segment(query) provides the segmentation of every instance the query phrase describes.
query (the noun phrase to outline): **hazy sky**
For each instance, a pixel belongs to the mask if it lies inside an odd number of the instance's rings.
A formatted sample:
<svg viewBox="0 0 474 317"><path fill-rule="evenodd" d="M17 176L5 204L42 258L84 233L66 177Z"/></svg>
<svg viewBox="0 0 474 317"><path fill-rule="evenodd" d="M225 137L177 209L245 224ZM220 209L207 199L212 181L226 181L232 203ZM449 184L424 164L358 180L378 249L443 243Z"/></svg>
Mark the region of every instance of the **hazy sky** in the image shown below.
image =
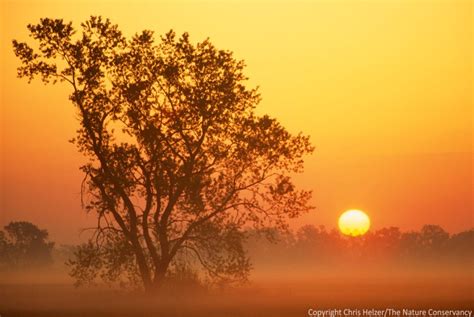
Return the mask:
<svg viewBox="0 0 474 317"><path fill-rule="evenodd" d="M66 242L78 241L78 230L94 220L80 209L79 193L82 176L78 168L83 158L67 140L72 138L78 126L73 107L67 100L67 86L43 86L38 80L31 84L16 78L17 61L12 52L11 39L27 40L26 24L38 22L41 17L62 18L77 25L93 14L108 17L128 35L148 28L162 34L171 28L180 33L187 31L195 42L209 37L218 48L232 50L237 58L246 60L249 85L259 85L263 99L257 111L277 117L290 131L310 134L317 151L306 159L306 172L297 178L299 185L314 190L315 211L301 218L298 222L335 227L340 213L349 208L361 208L370 215L374 228L397 225L403 229L417 229L425 223L439 224L452 232L473 227L473 150L472 146L473 96L473 23L472 1L401 0L251 1L47 1L1 0L0 81L1 110L0 120L0 226L12 220L28 220L48 229L55 240Z"/></svg>

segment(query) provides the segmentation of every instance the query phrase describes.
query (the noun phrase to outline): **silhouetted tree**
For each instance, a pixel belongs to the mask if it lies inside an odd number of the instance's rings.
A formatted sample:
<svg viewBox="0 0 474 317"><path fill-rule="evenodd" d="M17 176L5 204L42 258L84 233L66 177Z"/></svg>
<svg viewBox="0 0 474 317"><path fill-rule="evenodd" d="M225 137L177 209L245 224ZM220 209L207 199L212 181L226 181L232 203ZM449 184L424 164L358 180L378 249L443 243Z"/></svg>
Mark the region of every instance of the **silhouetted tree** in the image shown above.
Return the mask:
<svg viewBox="0 0 474 317"><path fill-rule="evenodd" d="M419 232L410 231L410 232L403 232L400 238L400 247L402 251L402 253L408 256L409 257L413 256L417 254L420 248L421 242L421 237Z"/></svg>
<svg viewBox="0 0 474 317"><path fill-rule="evenodd" d="M467 260L474 261L474 229L470 229L470 230L462 232L452 235L450 239L447 244L447 248L449 255L457 260Z"/></svg>
<svg viewBox="0 0 474 317"><path fill-rule="evenodd" d="M400 229L396 227L389 227L380 229L372 233L370 232L364 236L364 252L367 257L377 257L384 256L388 261L393 256L397 255L399 253L401 234Z"/></svg>
<svg viewBox="0 0 474 317"><path fill-rule="evenodd" d="M9 265L11 262L10 258L11 254L10 250L11 246L4 232L0 230L0 267L4 267Z"/></svg>
<svg viewBox="0 0 474 317"><path fill-rule="evenodd" d="M3 267L18 268L50 264L52 261L52 250L54 246L54 243L48 241L48 231L40 229L35 225L29 222L21 221L17 222L11 222L4 227L4 231L0 231L0 260Z"/></svg>
<svg viewBox="0 0 474 317"><path fill-rule="evenodd" d="M289 134L274 118L256 115L254 109L260 99L257 89L247 89L244 85L243 62L235 60L231 52L216 49L209 40L193 45L186 33L178 38L172 30L155 43L152 31L144 31L127 40L115 25L96 16L82 24L81 34L77 37L71 23L46 18L36 25L28 25L29 32L39 45L36 50L25 43L13 41L14 49L22 64L17 75L31 79L38 75L45 82L66 81L72 88L71 101L77 110L80 127L73 141L90 162L81 167L85 175L84 188L86 210L95 212L98 218L97 233L92 241L78 250L76 258L72 263L72 275L83 281L93 279L99 271L115 277L122 268L130 272L133 266L147 291L160 285L177 254L186 252L202 265L212 277L236 280L245 279L250 269L250 263L243 246L245 235L241 228L247 225L260 229L269 226L285 230L288 220L309 209L310 192L297 190L287 174L302 171L303 163L302 156L313 151L307 136Z"/></svg>
<svg viewBox="0 0 474 317"><path fill-rule="evenodd" d="M311 254L321 258L322 261L332 257L337 249L341 247L341 237L339 233L333 230L328 232L324 226L316 227L312 225L304 225L296 233L296 250L298 250L300 254ZM336 251L340 253L340 250Z"/></svg>
<svg viewBox="0 0 474 317"><path fill-rule="evenodd" d="M283 265L284 263L283 258L288 257L294 257L293 250L294 252L294 237L291 231L281 232L283 231L273 228L269 228L266 230L248 230L247 233L248 238L246 242L246 247L254 260L253 263L257 264L261 263L255 263L255 259L254 255L258 257L259 262L264 263L267 268L269 264ZM279 260L279 263L274 262Z"/></svg>
<svg viewBox="0 0 474 317"><path fill-rule="evenodd" d="M443 248L446 244L449 239L449 234L441 227L437 225L424 225L421 230L420 235L421 233L421 242L423 246L429 249L435 250L439 250Z"/></svg>

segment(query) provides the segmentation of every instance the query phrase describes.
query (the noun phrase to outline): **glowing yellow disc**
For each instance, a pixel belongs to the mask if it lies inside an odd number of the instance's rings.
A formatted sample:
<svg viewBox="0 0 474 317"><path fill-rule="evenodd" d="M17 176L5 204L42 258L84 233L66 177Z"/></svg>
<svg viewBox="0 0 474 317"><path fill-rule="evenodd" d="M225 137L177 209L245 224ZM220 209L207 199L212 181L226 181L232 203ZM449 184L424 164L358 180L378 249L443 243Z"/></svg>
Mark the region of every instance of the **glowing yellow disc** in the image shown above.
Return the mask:
<svg viewBox="0 0 474 317"><path fill-rule="evenodd" d="M340 230L344 235L353 236L353 237L358 236L364 235L368 231L370 227L370 220L367 214L360 210L352 209L353 210L348 210L342 214L339 218L338 225Z"/></svg>

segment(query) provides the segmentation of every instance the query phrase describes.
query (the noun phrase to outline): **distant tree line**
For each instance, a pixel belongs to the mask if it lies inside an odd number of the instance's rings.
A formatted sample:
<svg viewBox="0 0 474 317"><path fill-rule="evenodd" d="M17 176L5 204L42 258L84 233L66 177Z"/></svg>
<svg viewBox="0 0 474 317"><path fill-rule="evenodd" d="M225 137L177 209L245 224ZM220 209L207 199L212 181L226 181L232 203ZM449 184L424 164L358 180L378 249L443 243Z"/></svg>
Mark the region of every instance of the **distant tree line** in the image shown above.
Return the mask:
<svg viewBox="0 0 474 317"><path fill-rule="evenodd" d="M328 230L323 226L306 225L296 230L283 233L279 230L254 231L250 230L246 232L246 250L255 260L256 266L262 265L262 267L291 265L302 267L306 266L317 267L332 266L336 263L355 262L366 264L372 262L378 264L389 262L399 265L405 264L426 266L427 263L464 265L472 267L474 263L474 228L451 235L438 225L425 225L418 231L403 232L397 227L382 228L357 238L343 236L337 229ZM55 243L48 240L48 230L41 229L28 221L9 222L0 233L0 269L25 269L53 264L63 264L72 258L79 248L71 245L55 247ZM186 266L182 260L168 275L167 280L172 284L188 283L199 280L197 271L193 268Z"/></svg>
<svg viewBox="0 0 474 317"><path fill-rule="evenodd" d="M247 247L252 256L258 259L258 263L267 265L274 263L281 265L291 262L300 265L323 266L346 261L351 262L375 263L390 262L399 265L424 265L428 263L443 265L443 264L474 265L474 229L472 229L451 235L438 225L424 225L420 231L413 231L403 232L397 227L382 228L360 237L347 237L343 235L336 229L328 230L323 226L306 225L294 232L289 232L285 234L280 234L276 232L268 232L273 238L273 243L269 243L266 239L261 239L261 234L254 232L250 234Z"/></svg>

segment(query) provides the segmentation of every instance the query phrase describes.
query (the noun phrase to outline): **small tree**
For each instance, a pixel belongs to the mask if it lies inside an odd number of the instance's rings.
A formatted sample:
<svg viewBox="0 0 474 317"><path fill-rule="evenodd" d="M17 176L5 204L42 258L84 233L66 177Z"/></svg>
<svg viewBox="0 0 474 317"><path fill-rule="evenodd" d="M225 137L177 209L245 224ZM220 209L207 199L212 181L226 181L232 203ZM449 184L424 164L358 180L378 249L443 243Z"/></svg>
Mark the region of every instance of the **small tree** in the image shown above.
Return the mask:
<svg viewBox="0 0 474 317"><path fill-rule="evenodd" d="M231 52L216 49L209 40L193 45L186 33L178 38L172 30L155 43L152 31L144 31L126 40L116 25L96 16L81 24L82 33L77 37L71 23L46 18L36 25L28 25L30 34L38 44L37 50L24 43L13 41L14 50L22 64L18 69L18 76L31 79L38 75L46 82L66 81L72 88L70 100L77 110L80 126L73 141L89 161L81 167L86 177L83 186L85 209L97 213L98 223L95 237L78 251L71 273L82 282L90 281L100 272L105 276L116 278L122 270L139 277L145 289L152 290L159 286L177 255L184 253L186 258L201 264L212 277L239 280L246 278L250 268L250 262L243 247L244 227L251 226L259 229L271 226L284 230L287 226L287 220L307 211L310 192L296 190L288 173L302 172L303 164L302 156L313 151L307 136L289 134L274 118L256 115L254 109L260 99L257 89L247 89L244 85L243 62L234 59Z"/></svg>
<svg viewBox="0 0 474 317"><path fill-rule="evenodd" d="M19 222L11 222L3 228L6 231L0 231L0 258L4 267L17 268L33 266L40 266L50 264L52 261L52 250L54 246L54 243L48 241L48 234L47 230L42 230L30 222L21 221Z"/></svg>

